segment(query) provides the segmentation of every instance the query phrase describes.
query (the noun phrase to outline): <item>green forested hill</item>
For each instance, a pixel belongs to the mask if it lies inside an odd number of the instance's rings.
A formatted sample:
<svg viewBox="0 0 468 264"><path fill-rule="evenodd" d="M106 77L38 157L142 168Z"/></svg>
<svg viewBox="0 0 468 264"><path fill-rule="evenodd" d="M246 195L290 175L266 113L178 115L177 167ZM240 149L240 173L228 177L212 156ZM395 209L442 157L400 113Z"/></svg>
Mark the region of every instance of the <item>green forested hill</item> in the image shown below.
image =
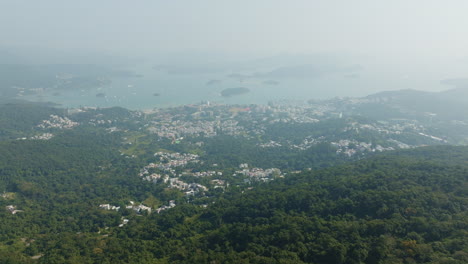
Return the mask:
<svg viewBox="0 0 468 264"><path fill-rule="evenodd" d="M79 233L67 231L33 236L37 241L15 254L21 255L44 254L37 263L466 263L468 259L468 197L467 179L468 175L468 147L428 147L409 151L395 152L348 164L321 170L288 175L285 179L257 185L246 191L229 190L205 209L197 205L185 204L159 214L154 213L147 217L137 217L125 227L112 229L104 235L91 230ZM42 219L46 224L53 225L48 219ZM3 247L14 249L6 243Z"/></svg>
<svg viewBox="0 0 468 264"><path fill-rule="evenodd" d="M2 196L0 200L0 218L2 222L0 226L0 263L28 263L33 255L39 255L48 250L44 249L57 242L57 237L80 233L87 234L94 234L106 226L116 226L121 223L122 213L114 214L98 209L99 204L111 202L119 205L130 198L141 196L144 200L148 194L155 191L156 186L145 184L133 174L138 173L134 161L122 158L117 150L121 139L120 135L106 133L99 129L81 128L62 133L47 141L38 140L0 141L0 185ZM20 212L12 214L4 208L13 204Z"/></svg>
<svg viewBox="0 0 468 264"><path fill-rule="evenodd" d="M179 109L172 115L163 112L156 115L166 121L158 123L142 113L119 108L101 109L82 109L71 115L62 109L27 104L23 105L4 105L0 114L0 246L0 263L278 263L468 263L468 182L468 147L436 146L384 152L366 150L351 156L339 154L339 149L358 149L358 144L369 142L370 149L385 138L374 131L358 129L359 119L334 119L308 123L274 123L261 127L264 134L253 128L233 135L220 133L213 137L191 136L166 138L146 130L150 125L154 131L165 132L161 127L172 133L183 124ZM197 154L196 162L174 167L174 179L208 186L202 195L186 195L187 189L170 187L167 181L151 182L138 175L146 169L150 171L144 175L169 173L164 169L148 168L149 164L169 162L154 154L161 151L179 158L188 153ZM260 180L241 174L246 162L250 173L270 168L282 169L276 176ZM130 201L152 207L153 214L126 209ZM183 176L192 170L197 172L216 171L212 177ZM120 210L106 210L98 208L102 203L117 206ZM187 126L192 130L208 124L196 121ZM156 213L156 209L168 205L172 200L175 207ZM45 139L35 138L46 133L53 135ZM213 181L226 182L216 189ZM227 124L229 132L240 128ZM321 136L329 134L329 141L321 141ZM268 143L274 147L262 147L260 143ZM343 148L344 141L348 141L349 147ZM260 133L246 136L248 131ZM38 124L49 124L45 129ZM308 145L315 138L319 141Z"/></svg>
<svg viewBox="0 0 468 264"><path fill-rule="evenodd" d="M42 120L49 118L50 115L62 115L66 110L46 106L38 103L18 102L14 103L6 103L4 104L0 103L0 141L15 139L31 135L31 133Z"/></svg>
<svg viewBox="0 0 468 264"><path fill-rule="evenodd" d="M416 263L465 263L468 242L466 238L468 223L467 212L468 200L466 195L468 191L467 185L468 169L466 165L466 149L442 148L424 148L419 150L388 155L348 165L291 177L282 182L276 182L266 186L260 186L249 192L221 201L202 214L200 218L214 226L199 242L210 252L229 252L231 258L257 259L252 263Z"/></svg>

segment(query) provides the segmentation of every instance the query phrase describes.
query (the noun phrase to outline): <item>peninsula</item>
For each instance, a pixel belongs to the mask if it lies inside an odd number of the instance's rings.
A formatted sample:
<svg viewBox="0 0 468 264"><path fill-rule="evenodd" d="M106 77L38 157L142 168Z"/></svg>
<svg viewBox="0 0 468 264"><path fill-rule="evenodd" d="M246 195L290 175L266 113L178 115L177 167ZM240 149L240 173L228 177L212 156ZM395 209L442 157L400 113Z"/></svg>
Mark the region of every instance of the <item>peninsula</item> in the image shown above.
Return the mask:
<svg viewBox="0 0 468 264"><path fill-rule="evenodd" d="M231 88L225 89L221 91L221 95L224 97L229 97L237 95L245 94L251 91L247 88L242 87L238 87L236 88Z"/></svg>

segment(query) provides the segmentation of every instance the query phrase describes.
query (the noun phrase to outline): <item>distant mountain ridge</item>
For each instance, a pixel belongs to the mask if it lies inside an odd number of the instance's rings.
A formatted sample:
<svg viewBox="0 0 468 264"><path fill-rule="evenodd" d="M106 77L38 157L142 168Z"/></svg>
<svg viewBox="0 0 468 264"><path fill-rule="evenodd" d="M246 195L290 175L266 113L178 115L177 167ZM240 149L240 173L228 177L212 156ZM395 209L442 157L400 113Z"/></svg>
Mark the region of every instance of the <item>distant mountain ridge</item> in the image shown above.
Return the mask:
<svg viewBox="0 0 468 264"><path fill-rule="evenodd" d="M400 100L406 99L405 100L421 99L422 98L426 99L439 100L448 100L461 101L468 102L468 87L458 86L454 88L438 92L431 92L412 89L407 89L391 91L384 91L369 95L364 98L373 99L379 98L383 99L385 98L389 99Z"/></svg>
<svg viewBox="0 0 468 264"><path fill-rule="evenodd" d="M468 88L454 88L440 92L429 92L409 89L394 91L387 91L381 92L364 97L364 99L367 99L375 103L382 103L392 107L401 109L407 112L422 112L433 113L445 119L463 119L468 113L468 108L466 105L468 102Z"/></svg>

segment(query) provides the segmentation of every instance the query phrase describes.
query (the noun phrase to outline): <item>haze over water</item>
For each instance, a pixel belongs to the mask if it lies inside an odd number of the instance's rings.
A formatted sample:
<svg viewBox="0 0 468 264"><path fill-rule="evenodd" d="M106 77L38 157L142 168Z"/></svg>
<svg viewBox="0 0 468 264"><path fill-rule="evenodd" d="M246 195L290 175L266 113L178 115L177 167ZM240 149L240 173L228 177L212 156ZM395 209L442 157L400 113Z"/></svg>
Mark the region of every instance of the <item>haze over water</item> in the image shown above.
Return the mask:
<svg viewBox="0 0 468 264"><path fill-rule="evenodd" d="M131 109L148 109L156 107L167 107L188 104L194 104L206 101L228 104L266 104L270 101L289 100L300 101L329 99L335 97L362 97L379 91L401 89L410 89L416 87L424 87L435 91L450 88L441 84L437 79L431 80L396 78L392 76L363 71L353 74L342 73L325 75L314 78L272 78L268 77L234 78L230 72L179 74L170 74L163 70L155 70L151 64L143 64L134 68L135 72L142 76L133 78L115 77L111 78L111 84L87 89L67 90L61 91L51 90L35 95L21 97L33 101L57 103L65 107L78 107L82 106L103 107L119 106ZM242 87L250 89L249 93L226 97L220 96L223 89Z"/></svg>
<svg viewBox="0 0 468 264"><path fill-rule="evenodd" d="M136 2L113 0L68 2L56 0L32 1L17 0L0 2L0 59L2 63L39 64L89 64L118 66L142 74L141 78L112 78L112 83L99 89L94 87L72 91L51 91L25 98L37 101L51 101L71 107L84 106L121 106L137 109L195 103L205 100L223 103L265 103L271 100L291 99L296 100L323 99L339 96L359 97L385 90L413 89L431 91L441 91L452 87L440 84L443 79L468 79L468 38L466 33L468 2L461 0L436 1L430 0L380 2L368 0L342 1L335 0L319 1L240 0L236 1L203 0L199 1L180 1L144 0ZM222 89L246 87L251 92L227 98L219 96ZM160 71L152 68L162 64Z"/></svg>

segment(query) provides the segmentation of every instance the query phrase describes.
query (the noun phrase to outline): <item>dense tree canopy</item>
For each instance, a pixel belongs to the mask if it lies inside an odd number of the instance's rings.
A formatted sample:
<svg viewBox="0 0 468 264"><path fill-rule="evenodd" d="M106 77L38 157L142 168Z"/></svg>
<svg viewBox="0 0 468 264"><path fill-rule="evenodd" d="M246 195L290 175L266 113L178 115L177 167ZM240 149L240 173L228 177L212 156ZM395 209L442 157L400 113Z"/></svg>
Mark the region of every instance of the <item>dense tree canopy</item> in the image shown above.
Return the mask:
<svg viewBox="0 0 468 264"><path fill-rule="evenodd" d="M144 117L121 108L90 110L73 116L81 125L71 129L54 130L54 136L47 140L16 140L17 130L25 135L34 134L37 123L53 114L61 115L61 109L28 105L19 115L30 118L20 127L10 125L1 130L0 153L0 220L0 263L325 263L468 263L468 249L468 148L448 146L423 147L409 150L350 157L337 154L337 147L324 141L302 150L287 147L259 148L257 142L287 138L297 141L313 132L319 135L343 130L343 120L333 120L320 124L298 124L296 134L280 123L270 125L264 139L223 134L208 138L194 136L181 142L140 132L139 123ZM187 164L186 169L220 171L216 176L230 183L222 188L212 188L211 178L180 177L210 186L203 196L187 196L181 191L169 188L164 182L150 183L137 177L143 167L157 161L154 152L161 151L199 154L199 163ZM269 181L247 181L235 173L241 163L260 168L279 167L284 174ZM159 213L136 212L126 207L131 201L141 202L154 209L173 201L177 206ZM100 203L119 206L120 210L99 210ZM0 114L0 122L12 123L11 114ZM376 135L361 133L352 136L371 137ZM107 121L99 127L97 117ZM179 174L184 171L178 167L174 171Z"/></svg>

